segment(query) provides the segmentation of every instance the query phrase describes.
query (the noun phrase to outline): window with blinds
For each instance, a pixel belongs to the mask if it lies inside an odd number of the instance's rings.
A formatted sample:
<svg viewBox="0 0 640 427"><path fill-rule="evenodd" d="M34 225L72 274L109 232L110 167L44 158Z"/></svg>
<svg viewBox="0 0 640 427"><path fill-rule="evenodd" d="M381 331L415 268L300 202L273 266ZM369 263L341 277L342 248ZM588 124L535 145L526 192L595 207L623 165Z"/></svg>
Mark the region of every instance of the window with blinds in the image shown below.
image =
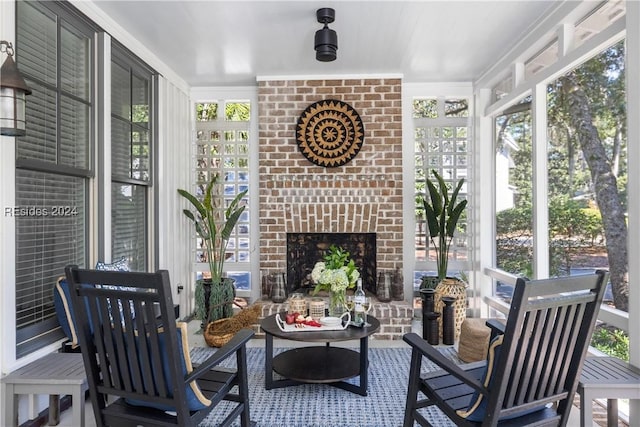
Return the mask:
<svg viewBox="0 0 640 427"><path fill-rule="evenodd" d="M153 80L154 71L116 42L112 46L112 60L111 67L112 83L111 87L112 169L112 185L111 189L112 203L112 259L126 258L131 269L137 271L146 271L148 264L148 251L149 219L148 200L151 183L151 164Z"/></svg>
<svg viewBox="0 0 640 427"><path fill-rule="evenodd" d="M93 101L92 96L93 78L93 39L97 28L62 3L52 2L16 2L17 19L16 34L16 56L19 68L33 93L27 100L27 135L16 140L16 204L12 213L16 222L16 326L17 330L16 355L20 357L63 337L53 307L53 288L58 277L63 276L65 264L86 265L88 253L88 185L93 172L90 157L93 142L91 138Z"/></svg>

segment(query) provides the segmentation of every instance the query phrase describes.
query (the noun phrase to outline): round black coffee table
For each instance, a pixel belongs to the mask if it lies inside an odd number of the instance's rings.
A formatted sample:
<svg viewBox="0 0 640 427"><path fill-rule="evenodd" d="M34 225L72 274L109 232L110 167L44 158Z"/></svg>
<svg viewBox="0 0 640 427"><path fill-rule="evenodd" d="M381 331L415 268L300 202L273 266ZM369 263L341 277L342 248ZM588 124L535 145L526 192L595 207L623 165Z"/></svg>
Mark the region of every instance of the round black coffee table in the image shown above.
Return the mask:
<svg viewBox="0 0 640 427"><path fill-rule="evenodd" d="M368 337L379 330L381 324L374 316L367 316L367 320L370 326L360 327L350 326L343 330L327 330L295 332L284 332L276 325L275 314L265 318L259 324L265 335L265 389L271 389L306 383L325 383L363 396L367 396L368 378ZM311 343L325 343L325 346L318 345L291 349L274 356L273 351L273 337L289 340ZM350 340L360 340L360 347L359 351L338 347L332 347L329 343ZM343 380L359 376L359 385L354 385ZM274 371L285 379L273 380ZM284 312L279 315L284 318Z"/></svg>

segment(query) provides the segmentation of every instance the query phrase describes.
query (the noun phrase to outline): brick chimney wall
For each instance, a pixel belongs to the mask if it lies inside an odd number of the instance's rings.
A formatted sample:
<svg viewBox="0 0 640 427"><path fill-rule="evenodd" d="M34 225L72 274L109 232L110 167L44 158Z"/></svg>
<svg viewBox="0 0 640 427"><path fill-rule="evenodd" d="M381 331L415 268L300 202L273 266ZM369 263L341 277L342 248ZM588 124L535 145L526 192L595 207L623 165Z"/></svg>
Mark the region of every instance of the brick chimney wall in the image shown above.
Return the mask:
<svg viewBox="0 0 640 427"><path fill-rule="evenodd" d="M402 147L401 80L397 78L364 78L339 80L284 80L260 81L258 87L259 120L260 232L260 269L270 271L286 271L286 232L377 232L377 269L402 268ZM364 126L364 142L357 156L344 166L326 168L313 164L300 153L296 140L296 127L299 116L311 104L325 99L336 99L348 103L359 113Z"/></svg>

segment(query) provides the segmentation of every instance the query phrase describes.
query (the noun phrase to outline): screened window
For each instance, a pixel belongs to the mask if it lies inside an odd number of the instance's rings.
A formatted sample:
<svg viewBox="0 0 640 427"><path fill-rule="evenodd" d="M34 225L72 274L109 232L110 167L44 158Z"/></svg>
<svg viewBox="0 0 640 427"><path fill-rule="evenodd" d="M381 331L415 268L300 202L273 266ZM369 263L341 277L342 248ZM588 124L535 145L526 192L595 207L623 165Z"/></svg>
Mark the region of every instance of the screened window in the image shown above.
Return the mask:
<svg viewBox="0 0 640 427"><path fill-rule="evenodd" d="M577 65L546 85L545 98L538 102L546 104L547 128L541 146L535 146L537 139L532 131L531 97L512 107L496 119L496 266L518 276L534 277L538 275L563 276L589 273L599 269L609 270L610 275L603 301L608 310L615 308L624 312L629 310L628 239L627 223L634 219L628 217L627 185L628 179L625 86L625 44L623 40L599 52L582 64ZM591 344L603 352L629 360L629 334L613 325L598 321ZM508 302L513 291L513 286L497 281L494 295ZM533 170L537 149L546 154L546 170ZM542 224L535 224L534 219L541 214L549 218ZM540 253L548 254L548 264L540 260ZM541 187L535 184L543 179Z"/></svg>
<svg viewBox="0 0 640 427"><path fill-rule="evenodd" d="M533 162L535 148L532 131L531 97L524 99L496 119L496 264L498 268L524 277L536 277L535 265L534 238L548 256L548 264L540 268L550 276L562 276L607 269L611 272L611 282L604 301L625 312L628 306L627 221L627 156L625 85L625 43L621 40L548 84L546 92L547 127L542 149L546 151L546 172L537 171L546 181L544 195L546 206L534 205L534 195L542 191L535 187ZM534 222L536 208L546 210L548 236L538 239ZM510 298L511 287L498 284L496 296Z"/></svg>
<svg viewBox="0 0 640 427"><path fill-rule="evenodd" d="M495 119L495 133L496 147L495 151L496 237L496 264L499 268L514 274L533 277L533 239L532 184L533 180L532 159L532 138L531 97L524 99L508 112ZM510 298L512 289L498 284L496 293L505 298Z"/></svg>
<svg viewBox="0 0 640 427"><path fill-rule="evenodd" d="M112 212L112 259L126 258L132 270L146 271L148 264L148 250L149 218L148 199L151 186L151 166L152 120L153 71L117 43L113 43L111 68L112 80L111 93L112 163L112 185L111 190Z"/></svg>
<svg viewBox="0 0 640 427"><path fill-rule="evenodd" d="M16 2L17 18L17 55L18 65L33 93L27 100L27 135L16 140L16 204L11 213L16 219L16 298L17 358L60 339L63 335L58 325L53 306L53 286L68 264L86 265L89 244L88 237L88 184L93 172L90 159L93 145L91 137L93 102L92 96L93 78L93 37L96 29L58 2Z"/></svg>
<svg viewBox="0 0 640 427"><path fill-rule="evenodd" d="M605 301L612 299L616 308L626 311L628 302L627 222L634 219L627 217L627 141L626 128L627 116L625 96L625 42L620 41L547 85L548 142L546 146L547 153L549 236L549 271L551 276L561 276L604 268L611 272L612 292L605 295Z"/></svg>
<svg viewBox="0 0 640 427"><path fill-rule="evenodd" d="M196 104L196 129L197 133L196 148L196 194L203 195L206 185L214 174L219 174L222 179L225 202L224 208L229 205L236 194L249 188L249 149L252 139L250 134L251 106L250 102L242 100L221 100ZM228 276L234 278L237 290L250 290L250 241L249 212L246 208L230 237L226 253L225 270ZM201 263L206 262L206 255L202 247L202 243L196 238L196 262ZM203 264L199 271L206 271L206 264ZM248 193L243 203L248 204Z"/></svg>

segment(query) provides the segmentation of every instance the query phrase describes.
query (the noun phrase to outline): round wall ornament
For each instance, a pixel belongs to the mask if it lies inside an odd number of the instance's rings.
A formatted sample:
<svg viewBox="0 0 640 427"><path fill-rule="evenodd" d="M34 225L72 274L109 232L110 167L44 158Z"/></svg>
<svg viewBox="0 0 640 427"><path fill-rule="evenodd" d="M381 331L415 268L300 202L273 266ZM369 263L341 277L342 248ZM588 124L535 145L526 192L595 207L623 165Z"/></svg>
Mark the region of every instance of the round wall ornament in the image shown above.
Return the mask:
<svg viewBox="0 0 640 427"><path fill-rule="evenodd" d="M297 143L301 152L308 160L317 165L325 167L335 167L344 165L353 159L361 149L364 138L364 127L358 112L348 104L342 101L329 99L316 102L308 106L298 119L296 134Z"/></svg>

